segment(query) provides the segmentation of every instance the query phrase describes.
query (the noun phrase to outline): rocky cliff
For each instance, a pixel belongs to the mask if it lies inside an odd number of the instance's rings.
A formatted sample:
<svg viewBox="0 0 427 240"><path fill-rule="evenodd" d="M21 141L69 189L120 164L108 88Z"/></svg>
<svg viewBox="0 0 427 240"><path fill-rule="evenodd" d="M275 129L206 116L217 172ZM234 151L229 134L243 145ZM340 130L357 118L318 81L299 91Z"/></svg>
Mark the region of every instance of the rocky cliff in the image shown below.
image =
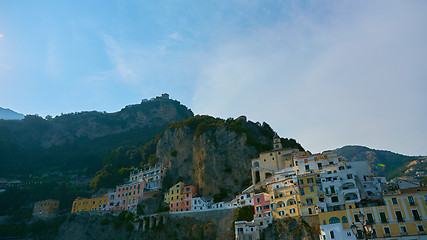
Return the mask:
<svg viewBox="0 0 427 240"><path fill-rule="evenodd" d="M228 200L233 196L239 193L246 187L250 185L251 175L250 171L251 165L251 159L257 157L260 151L271 149L274 132L266 123L261 124L247 121L245 117L241 117L235 120L233 119L224 120L206 116L197 116L186 121L170 125L164 132L157 145L156 156L163 165L168 168L165 184L168 187L181 180L188 184L194 184L199 190L199 195L208 198L212 198L216 201L227 199Z"/></svg>

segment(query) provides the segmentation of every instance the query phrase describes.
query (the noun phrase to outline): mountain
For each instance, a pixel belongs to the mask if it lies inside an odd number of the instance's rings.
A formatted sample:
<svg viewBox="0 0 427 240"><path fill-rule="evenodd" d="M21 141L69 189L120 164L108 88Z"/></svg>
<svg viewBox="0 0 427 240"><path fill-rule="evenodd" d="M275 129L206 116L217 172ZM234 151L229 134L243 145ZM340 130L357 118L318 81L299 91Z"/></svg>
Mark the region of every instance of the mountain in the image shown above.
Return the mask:
<svg viewBox="0 0 427 240"><path fill-rule="evenodd" d="M163 183L166 189L179 181L183 181L187 184L191 184L196 186L200 195L213 201L229 200L251 184L251 159L257 157L260 152L272 149L274 132L267 123L260 124L249 121L243 116L236 119L229 119L225 120L208 116L196 116L184 121L170 124L159 139L156 148L155 156L161 164L168 169ZM296 147L303 149L294 139L282 139L284 147Z"/></svg>
<svg viewBox="0 0 427 240"><path fill-rule="evenodd" d="M28 115L21 121L0 121L0 177L9 174L26 174L55 171L74 170L82 170L88 173L94 173L102 167L102 160L105 155L120 146L124 147L143 146L162 131L170 123L187 119L193 115L192 111L175 100L171 100L166 96L155 98L149 101L144 101L140 104L130 105L115 113L95 112L97 111L66 114L50 119L46 119L33 115Z"/></svg>
<svg viewBox="0 0 427 240"><path fill-rule="evenodd" d="M13 111L9 109L1 108L0 106L0 120L20 120L24 119L25 116L24 115Z"/></svg>
<svg viewBox="0 0 427 240"><path fill-rule="evenodd" d="M363 146L344 146L344 147L336 149L337 153L345 158L350 161L356 161L367 160L369 163L374 175L381 176L385 176L387 180L391 180L392 178L405 175L407 170L412 166L417 163L426 158L422 156L407 156L389 151L371 149L367 147Z"/></svg>

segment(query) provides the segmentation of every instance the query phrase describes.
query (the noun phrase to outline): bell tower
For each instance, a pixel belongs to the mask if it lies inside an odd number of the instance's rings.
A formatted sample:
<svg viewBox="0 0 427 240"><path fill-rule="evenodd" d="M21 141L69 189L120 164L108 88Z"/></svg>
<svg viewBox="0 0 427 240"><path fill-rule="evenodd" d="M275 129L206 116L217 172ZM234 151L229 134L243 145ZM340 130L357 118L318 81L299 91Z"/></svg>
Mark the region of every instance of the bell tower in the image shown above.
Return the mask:
<svg viewBox="0 0 427 240"><path fill-rule="evenodd" d="M273 138L273 150L281 149L282 147L281 141L280 138L276 132Z"/></svg>

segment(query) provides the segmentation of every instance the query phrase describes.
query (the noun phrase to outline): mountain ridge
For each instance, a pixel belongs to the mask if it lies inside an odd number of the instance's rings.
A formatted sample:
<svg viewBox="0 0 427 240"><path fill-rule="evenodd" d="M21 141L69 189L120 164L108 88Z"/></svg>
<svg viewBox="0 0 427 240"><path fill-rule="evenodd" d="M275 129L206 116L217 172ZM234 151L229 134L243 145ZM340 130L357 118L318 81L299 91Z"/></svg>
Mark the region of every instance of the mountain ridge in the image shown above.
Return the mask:
<svg viewBox="0 0 427 240"><path fill-rule="evenodd" d="M0 107L0 120L20 120L24 119L25 116L22 114L16 112L10 109L6 108L4 108Z"/></svg>
<svg viewBox="0 0 427 240"><path fill-rule="evenodd" d="M385 176L389 180L395 177L404 176L406 171L410 167L409 164L413 162L420 162L427 157L425 156L408 156L398 153L393 152L388 150L379 150L370 148L365 146L355 145L347 145L340 148L334 150L340 155L344 157L349 161L356 161L367 160L371 168L375 175L381 176Z"/></svg>

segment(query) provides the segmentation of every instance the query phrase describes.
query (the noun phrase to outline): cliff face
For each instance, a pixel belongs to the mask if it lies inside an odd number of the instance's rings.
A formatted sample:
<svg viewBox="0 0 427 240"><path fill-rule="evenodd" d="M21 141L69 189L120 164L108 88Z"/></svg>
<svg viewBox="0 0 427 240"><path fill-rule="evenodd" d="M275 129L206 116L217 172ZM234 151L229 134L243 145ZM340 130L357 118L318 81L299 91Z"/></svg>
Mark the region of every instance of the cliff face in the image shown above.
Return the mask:
<svg viewBox="0 0 427 240"><path fill-rule="evenodd" d="M157 145L156 155L163 165L168 168L166 185L171 185L182 179L187 184L193 184L198 188L199 195L209 198L215 197L218 200L233 196L243 190L249 182L250 178L251 159L258 156L260 150L255 146L248 144L248 137L256 136L255 141L261 145L271 145L273 132L269 127L262 135L258 133L262 127L261 125L246 121L246 119L240 119L238 124L243 128L248 129L246 133L232 130L229 124L220 121L212 124L204 131L200 131L200 124L197 128L194 126L188 126L171 127L167 128Z"/></svg>

